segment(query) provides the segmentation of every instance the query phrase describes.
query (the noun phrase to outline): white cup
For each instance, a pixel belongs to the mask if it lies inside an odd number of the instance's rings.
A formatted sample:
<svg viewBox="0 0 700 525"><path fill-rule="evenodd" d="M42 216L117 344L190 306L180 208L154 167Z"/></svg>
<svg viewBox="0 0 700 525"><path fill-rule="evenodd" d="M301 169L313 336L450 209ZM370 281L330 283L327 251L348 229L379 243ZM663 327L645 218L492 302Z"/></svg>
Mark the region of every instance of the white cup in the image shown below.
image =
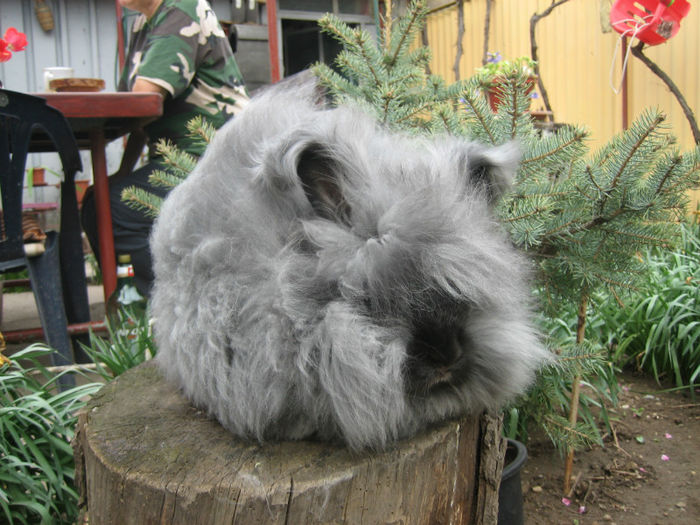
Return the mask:
<svg viewBox="0 0 700 525"><path fill-rule="evenodd" d="M52 91L49 84L51 80L63 78L72 78L74 73L73 68L69 67L63 67L56 66L52 67L47 67L43 68L44 91L48 92Z"/></svg>

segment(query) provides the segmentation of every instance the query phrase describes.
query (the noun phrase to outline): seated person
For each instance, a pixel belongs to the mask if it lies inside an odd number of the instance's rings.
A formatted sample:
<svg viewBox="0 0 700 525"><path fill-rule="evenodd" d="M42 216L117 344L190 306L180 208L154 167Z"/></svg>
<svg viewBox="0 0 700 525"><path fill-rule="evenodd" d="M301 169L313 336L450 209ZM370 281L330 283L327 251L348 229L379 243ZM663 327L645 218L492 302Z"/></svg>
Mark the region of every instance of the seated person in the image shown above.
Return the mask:
<svg viewBox="0 0 700 525"><path fill-rule="evenodd" d="M152 146L160 139L167 139L183 150L197 155L201 154L187 136L186 123L199 114L217 128L242 109L248 99L242 78L229 43L207 0L118 0L122 6L140 12L132 26L128 54L118 87L119 91L158 92L164 96L163 116L130 134L118 172L109 177L110 201L116 254L130 254L135 274L135 283L140 292L147 296L153 280L149 240L153 220L140 211L132 209L121 200L121 191L129 186L141 187L162 197L167 190L150 185L148 177L154 170L164 168ZM95 196L90 191L83 201L82 224L93 250L99 259ZM133 170L146 144L150 145L148 161L143 167Z"/></svg>

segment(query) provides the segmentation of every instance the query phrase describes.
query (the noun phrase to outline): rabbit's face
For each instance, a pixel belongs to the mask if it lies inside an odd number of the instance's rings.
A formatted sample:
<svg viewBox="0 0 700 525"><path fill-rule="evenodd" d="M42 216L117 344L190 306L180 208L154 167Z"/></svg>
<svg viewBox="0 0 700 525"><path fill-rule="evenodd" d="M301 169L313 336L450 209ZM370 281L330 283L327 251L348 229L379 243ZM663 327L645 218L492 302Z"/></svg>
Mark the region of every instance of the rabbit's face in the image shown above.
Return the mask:
<svg viewBox="0 0 700 525"><path fill-rule="evenodd" d="M301 153L297 164L298 176L313 211L303 222L308 252L317 262L312 278L325 281L325 301L341 300L352 305L359 315L398 334L405 356L402 372L405 392L411 397L426 397L455 390L468 381L474 369L473 344L468 325L474 312L493 302L493 292L507 295L509 266L519 264L515 252L494 221L491 206L505 183L502 179L503 163L513 163L518 153L512 148L503 148L494 155L501 163L491 160L493 151L462 143L437 145L427 142L411 141L400 157L383 156L381 162L362 164L363 152L347 150L354 166L348 167L336 148L332 151L315 144Z"/></svg>

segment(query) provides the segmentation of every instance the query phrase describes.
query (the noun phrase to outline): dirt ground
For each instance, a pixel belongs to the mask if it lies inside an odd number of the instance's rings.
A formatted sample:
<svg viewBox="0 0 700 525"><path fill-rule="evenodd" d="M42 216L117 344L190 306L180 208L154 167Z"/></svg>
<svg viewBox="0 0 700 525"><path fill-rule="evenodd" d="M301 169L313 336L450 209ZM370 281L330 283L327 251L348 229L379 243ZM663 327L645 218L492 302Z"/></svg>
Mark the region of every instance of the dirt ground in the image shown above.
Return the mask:
<svg viewBox="0 0 700 525"><path fill-rule="evenodd" d="M610 525L655 525L659 524L700 525L700 390L694 401L687 395L676 392L666 392L651 378L630 373L620 375L621 392L618 407L613 409L613 433L605 436L604 446L577 453L574 465L575 487L572 495L563 494L564 461L545 438L532 438L528 444L529 457L521 474L524 497L525 525L549 524Z"/></svg>

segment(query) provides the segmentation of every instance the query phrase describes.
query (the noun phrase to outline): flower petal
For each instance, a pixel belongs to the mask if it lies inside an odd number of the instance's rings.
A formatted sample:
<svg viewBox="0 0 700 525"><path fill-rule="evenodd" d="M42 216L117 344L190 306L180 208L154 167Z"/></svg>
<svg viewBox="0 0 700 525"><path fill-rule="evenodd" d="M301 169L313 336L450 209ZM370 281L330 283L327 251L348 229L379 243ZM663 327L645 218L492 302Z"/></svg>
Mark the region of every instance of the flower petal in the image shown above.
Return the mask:
<svg viewBox="0 0 700 525"><path fill-rule="evenodd" d="M7 61L11 58L12 54L8 48L8 44L2 39L0 39L0 62L5 62Z"/></svg>
<svg viewBox="0 0 700 525"><path fill-rule="evenodd" d="M9 48L13 51L21 51L25 49L27 45L27 39L25 34L19 31L13 27L9 27L4 35L4 39L7 43Z"/></svg>

